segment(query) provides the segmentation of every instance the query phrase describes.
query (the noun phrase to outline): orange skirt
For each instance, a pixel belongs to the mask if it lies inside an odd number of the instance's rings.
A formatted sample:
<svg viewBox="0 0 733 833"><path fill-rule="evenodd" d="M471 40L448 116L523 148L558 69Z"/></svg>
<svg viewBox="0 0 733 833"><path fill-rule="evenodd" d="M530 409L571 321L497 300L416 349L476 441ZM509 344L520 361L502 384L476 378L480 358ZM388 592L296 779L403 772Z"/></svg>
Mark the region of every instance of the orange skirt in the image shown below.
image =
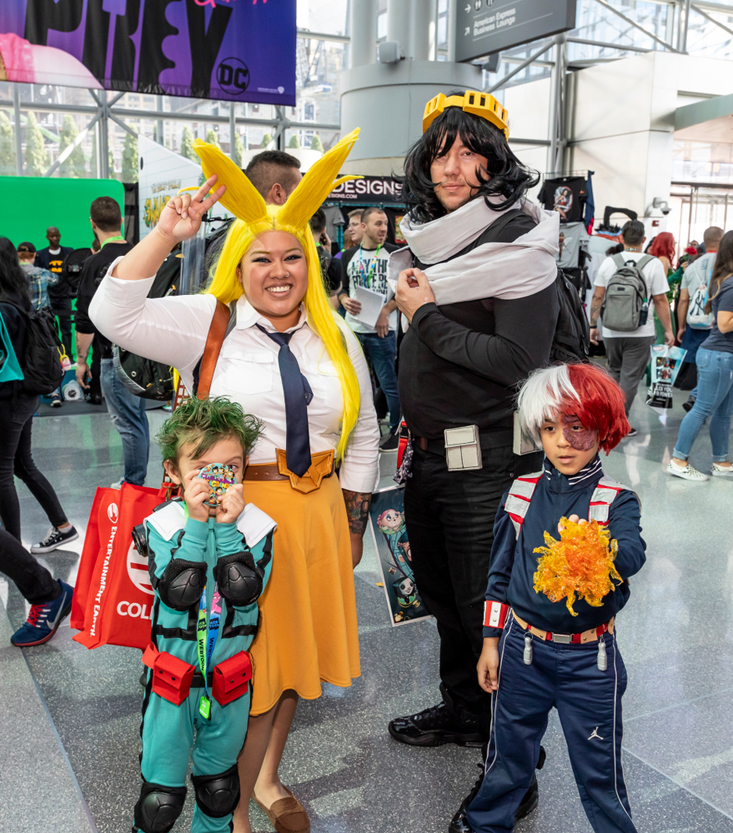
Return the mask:
<svg viewBox="0 0 733 833"><path fill-rule="evenodd" d="M263 714L275 706L284 691L295 690L301 698L316 699L322 694L321 682L325 681L340 687L348 687L360 671L357 620L349 528L345 505L337 475L322 480L321 489L305 494L292 490L289 481L244 482L244 498L272 517L278 524L274 537L272 570L268 584L260 600L260 628L250 650L253 664L252 715Z"/></svg>

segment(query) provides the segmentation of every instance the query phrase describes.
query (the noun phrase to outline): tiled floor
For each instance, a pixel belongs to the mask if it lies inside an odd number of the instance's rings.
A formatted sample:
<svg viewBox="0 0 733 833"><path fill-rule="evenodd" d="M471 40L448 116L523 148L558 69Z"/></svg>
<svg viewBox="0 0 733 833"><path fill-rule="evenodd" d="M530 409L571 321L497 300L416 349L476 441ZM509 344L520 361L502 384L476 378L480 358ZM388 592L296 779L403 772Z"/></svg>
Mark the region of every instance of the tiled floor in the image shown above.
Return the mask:
<svg viewBox="0 0 733 833"><path fill-rule="evenodd" d="M630 678L625 702L625 768L634 817L640 833L733 833L733 626L733 482L717 479L701 485L671 478L664 472L682 414L680 394L666 426L638 398L631 417L640 435L623 443L606 461L607 472L637 490L642 500L644 533L648 544L648 565L633 581L631 601L619 618L619 638ZM284 778L311 811L313 833L444 833L454 810L475 779L478 752L449 746L420 751L391 742L385 728L389 718L428 706L437 700L437 635L432 621L391 628L370 541L363 562L356 572L364 675L348 691L329 687L319 701L301 703L284 764ZM9 645L8 636L26 616L26 605L14 587L0 581L0 597L8 613L0 612L0 790L0 829L17 832L114 833L128 830L139 787L140 656L133 650L106 647L90 652L72 641L68 623L49 644L21 652ZM111 483L121 475L119 440L105 415L69 416L70 404L57 416L40 419L33 425L36 461L51 478L72 521L83 528L96 486ZM580 806L558 722L553 719L544 742L549 758L540 776L541 808L517 826L518 833L587 833L591 829ZM25 544L41 538L49 525L36 503L21 486ZM73 583L82 540L67 551L52 553L43 559L53 573ZM711 460L709 439L701 435L693 452L692 463L706 471ZM272 830L263 813L251 809L256 831ZM383 455L383 484L389 483L395 454ZM160 477L160 457L153 451L149 483ZM190 796L186 811L174 830L186 830L191 810ZM151 427L156 430L165 414L150 412Z"/></svg>

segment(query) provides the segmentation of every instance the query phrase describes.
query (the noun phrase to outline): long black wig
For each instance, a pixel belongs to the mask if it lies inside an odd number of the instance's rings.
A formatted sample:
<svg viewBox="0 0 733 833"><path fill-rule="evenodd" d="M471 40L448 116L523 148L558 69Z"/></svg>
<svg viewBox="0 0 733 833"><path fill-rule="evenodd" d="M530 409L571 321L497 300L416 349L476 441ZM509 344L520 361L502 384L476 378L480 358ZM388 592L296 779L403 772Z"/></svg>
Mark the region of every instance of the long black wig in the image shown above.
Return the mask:
<svg viewBox="0 0 733 833"><path fill-rule="evenodd" d="M450 149L458 137L473 152L486 158L488 175L477 169L477 180L480 184L476 196L493 197L490 207L501 211L512 205L530 188L538 184L539 175L525 166L512 152L502 131L481 117L466 113L458 107L449 107L433 122L423 136L408 151L404 164L403 195L413 218L420 223L428 222L446 214L435 193L435 186L431 179L430 170L432 164L443 148ZM496 196L504 197L504 201L497 201Z"/></svg>

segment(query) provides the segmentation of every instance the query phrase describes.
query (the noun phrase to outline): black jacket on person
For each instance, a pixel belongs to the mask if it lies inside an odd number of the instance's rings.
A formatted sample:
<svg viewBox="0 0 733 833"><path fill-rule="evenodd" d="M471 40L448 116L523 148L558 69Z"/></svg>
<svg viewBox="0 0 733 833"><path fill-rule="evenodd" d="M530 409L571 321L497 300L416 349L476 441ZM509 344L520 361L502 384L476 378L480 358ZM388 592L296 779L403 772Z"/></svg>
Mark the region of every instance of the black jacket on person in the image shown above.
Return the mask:
<svg viewBox="0 0 733 833"><path fill-rule="evenodd" d="M549 357L559 311L555 283L528 297L509 300L493 298L442 305L426 304L417 310L400 346L399 396L407 426L414 436L443 440L444 429L476 424L482 432L511 430L517 384L533 370L546 364ZM492 234L491 225L468 246L453 257L458 257L487 242L511 242L535 227L535 221L523 213L508 221L497 234Z"/></svg>
<svg viewBox="0 0 733 833"><path fill-rule="evenodd" d="M87 335L96 334L102 349L102 358L112 358L112 347L111 342L98 332L89 318L88 313L90 303L99 285L113 262L131 250L133 246L127 242L110 242L102 247L100 251L90 257L84 262L80 278L77 299L77 309L75 318L77 331Z"/></svg>

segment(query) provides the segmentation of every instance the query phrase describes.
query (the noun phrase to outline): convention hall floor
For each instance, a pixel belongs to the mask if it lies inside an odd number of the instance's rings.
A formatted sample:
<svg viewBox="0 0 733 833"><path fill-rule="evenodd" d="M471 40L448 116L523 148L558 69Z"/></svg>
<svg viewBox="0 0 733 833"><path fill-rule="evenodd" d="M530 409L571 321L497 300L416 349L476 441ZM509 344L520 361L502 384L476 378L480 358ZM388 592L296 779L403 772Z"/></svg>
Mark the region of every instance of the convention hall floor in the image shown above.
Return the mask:
<svg viewBox="0 0 733 833"><path fill-rule="evenodd" d="M606 471L641 494L648 563L633 583L632 599L619 618L618 631L630 679L625 701L625 768L634 817L640 833L733 833L733 551L731 542L733 483L719 478L700 485L672 478L664 472L682 414L680 393L665 427L639 397L631 417L640 434L609 455ZM475 778L478 751L447 746L422 751L393 743L386 731L387 720L437 702L437 635L432 621L391 628L371 542L355 575L360 622L363 675L348 691L329 687L320 700L301 703L285 759L283 778L310 811L313 833L444 833L453 812ZM138 789L139 716L141 700L139 653L129 649L106 647L90 652L72 640L68 620L50 644L21 651L9 645L9 636L26 616L26 606L15 587L0 581L0 750L0 829L23 833L128 832ZM105 414L72 416L72 404L53 417L38 419L34 425L35 458L53 482L72 521L83 531L96 485L109 485L121 475L119 439ZM549 757L540 778L540 808L516 827L518 833L586 833L591 830L581 808L557 720L553 719L544 742ZM21 486L24 543L40 539L49 526L36 503ZM42 559L53 573L73 583L82 540ZM700 469L710 469L710 439L701 436L691 458ZM148 473L151 485L160 479L160 457L154 452ZM396 454L383 455L383 484L388 485ZM254 830L272 830L265 816L253 807ZM189 829L192 791L176 832ZM164 417L163 411L151 411L151 426L156 429Z"/></svg>

